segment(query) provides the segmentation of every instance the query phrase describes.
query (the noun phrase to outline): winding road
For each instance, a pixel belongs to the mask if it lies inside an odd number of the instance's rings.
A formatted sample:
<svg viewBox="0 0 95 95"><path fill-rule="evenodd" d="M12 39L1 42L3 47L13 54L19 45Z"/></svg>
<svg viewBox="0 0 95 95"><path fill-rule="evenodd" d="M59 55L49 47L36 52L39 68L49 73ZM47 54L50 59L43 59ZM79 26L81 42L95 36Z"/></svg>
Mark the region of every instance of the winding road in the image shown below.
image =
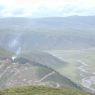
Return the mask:
<svg viewBox="0 0 95 95"><path fill-rule="evenodd" d="M53 70L52 72L46 75L39 80L37 81L33 81L36 82L41 82L47 78L55 73Z"/></svg>

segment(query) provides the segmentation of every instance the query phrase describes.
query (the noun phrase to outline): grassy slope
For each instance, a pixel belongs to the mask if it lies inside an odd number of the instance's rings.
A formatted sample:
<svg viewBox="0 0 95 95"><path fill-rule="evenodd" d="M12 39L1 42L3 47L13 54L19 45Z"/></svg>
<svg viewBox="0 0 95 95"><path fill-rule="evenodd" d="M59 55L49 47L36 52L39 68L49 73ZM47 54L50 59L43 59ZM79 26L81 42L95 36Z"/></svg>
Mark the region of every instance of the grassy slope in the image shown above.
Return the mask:
<svg viewBox="0 0 95 95"><path fill-rule="evenodd" d="M83 92L79 92L81 91L67 88L51 88L43 86L25 86L27 87L23 87L11 88L3 90L0 91L0 95L90 95L90 94Z"/></svg>
<svg viewBox="0 0 95 95"><path fill-rule="evenodd" d="M53 69L56 71L62 67L64 66L65 68L65 65L68 63L66 62L61 60L56 57L52 56L51 54L47 53L40 51L42 52L38 51L36 51L32 52L34 51L30 52L32 51L26 52L28 51L24 52L18 56L21 56L29 60L31 60L43 65Z"/></svg>
<svg viewBox="0 0 95 95"><path fill-rule="evenodd" d="M8 57L12 55L12 53L2 48L0 48L0 57Z"/></svg>
<svg viewBox="0 0 95 95"><path fill-rule="evenodd" d="M21 85L26 84L24 85L29 85L29 81L31 80L35 81L38 80L42 79L42 78L50 73L52 73L54 71L55 73L42 81L41 81L42 83L47 82L51 84L52 86L52 81L56 86L56 83L60 85L62 87L67 86L65 87L70 87L78 89L80 89L80 87L78 86L70 80L64 76L60 75L59 73L48 67L41 64L37 63L34 61L30 61L29 63L25 64L13 64L9 63L1 62L1 65L0 66L3 68L0 68L0 75L2 75L2 77L0 79L0 87L7 87L17 85ZM28 80L24 82L23 81L24 79ZM16 83L12 81L14 81L19 81ZM18 59L18 62L21 62L21 60L19 61ZM24 58L23 60L25 60ZM34 83L36 82L32 82Z"/></svg>
<svg viewBox="0 0 95 95"><path fill-rule="evenodd" d="M51 51L50 53L58 57L59 58L60 58L68 62L68 65L64 68L63 66L63 69L59 69L59 73L60 73L67 77L73 81L76 82L81 83L80 79L82 78L79 76L79 74L78 69L77 69L80 64L78 61L79 60L80 60L84 62L89 66L84 68L90 68L88 69L89 73L90 74L85 74L86 77L95 76L91 74L95 72L95 49L93 48L89 48L91 49L77 50L59 50ZM93 85L92 84L93 88L95 88Z"/></svg>

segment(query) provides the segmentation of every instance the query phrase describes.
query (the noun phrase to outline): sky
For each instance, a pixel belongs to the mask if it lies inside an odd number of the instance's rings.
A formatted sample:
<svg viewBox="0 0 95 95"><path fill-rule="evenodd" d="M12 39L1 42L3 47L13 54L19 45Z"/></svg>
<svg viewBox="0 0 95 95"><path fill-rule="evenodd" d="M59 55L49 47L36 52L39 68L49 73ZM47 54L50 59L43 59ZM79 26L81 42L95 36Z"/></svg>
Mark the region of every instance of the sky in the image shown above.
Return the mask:
<svg viewBox="0 0 95 95"><path fill-rule="evenodd" d="M95 0L0 0L0 17L31 17L35 18L46 17L63 17L76 15L81 16L90 16L95 15Z"/></svg>

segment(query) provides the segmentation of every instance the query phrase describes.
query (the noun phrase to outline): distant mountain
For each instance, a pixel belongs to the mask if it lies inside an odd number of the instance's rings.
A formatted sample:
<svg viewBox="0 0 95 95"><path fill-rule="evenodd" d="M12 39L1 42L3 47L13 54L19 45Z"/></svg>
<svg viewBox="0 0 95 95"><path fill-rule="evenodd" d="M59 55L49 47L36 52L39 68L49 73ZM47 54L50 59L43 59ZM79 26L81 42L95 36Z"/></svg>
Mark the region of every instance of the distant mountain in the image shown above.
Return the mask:
<svg viewBox="0 0 95 95"><path fill-rule="evenodd" d="M95 26L95 21L94 23L95 19L95 16L72 16L68 17L56 17L42 18L34 18L36 19L30 18L18 18L20 17L14 18L16 17L12 18L2 18L0 19L0 23L1 25L0 26L4 26L2 28L5 26L6 27L11 26L15 26L13 27L17 26L21 25L19 26L25 26L20 28L27 28L31 27L32 29L31 30L35 28L36 26L36 28L41 27L56 28L60 27L65 28L65 26L70 27L74 27L78 26L80 28L84 28L82 27L87 28L86 26L89 26L95 28L92 26Z"/></svg>
<svg viewBox="0 0 95 95"><path fill-rule="evenodd" d="M95 21L95 16L72 16L70 17L62 17L42 18L37 19L27 18L6 18L0 19L0 47L4 47L11 50L15 50L15 52L17 48L21 46L24 49L60 49L75 49L86 48L95 47ZM14 47L9 45L13 42L11 41L15 41L15 39L17 40Z"/></svg>

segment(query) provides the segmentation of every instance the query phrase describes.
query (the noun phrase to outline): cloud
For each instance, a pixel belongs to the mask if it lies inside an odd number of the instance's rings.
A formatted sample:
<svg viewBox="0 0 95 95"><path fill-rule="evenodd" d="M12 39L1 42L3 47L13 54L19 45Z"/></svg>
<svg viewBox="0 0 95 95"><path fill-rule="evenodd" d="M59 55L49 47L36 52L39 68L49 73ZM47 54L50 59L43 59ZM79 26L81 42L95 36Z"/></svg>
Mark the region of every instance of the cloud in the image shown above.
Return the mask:
<svg viewBox="0 0 95 95"><path fill-rule="evenodd" d="M2 14L2 12L4 8L1 4L0 6L0 17Z"/></svg>
<svg viewBox="0 0 95 95"><path fill-rule="evenodd" d="M67 5L63 8L62 13L61 15L64 16L68 16L77 15L82 16L95 15L95 8L91 7L87 7L75 5L71 6L73 5Z"/></svg>
<svg viewBox="0 0 95 95"><path fill-rule="evenodd" d="M0 3L2 7L0 7L0 16L5 17L15 16L16 17L25 17L23 16L30 17L46 17L61 16L61 17L64 16L79 15L95 15L95 0L0 0Z"/></svg>
<svg viewBox="0 0 95 95"><path fill-rule="evenodd" d="M56 17L54 16L59 17L60 17L61 13L60 15L61 12L58 10L53 8L53 9L46 7L42 7L40 8L34 12L32 13L32 17Z"/></svg>

